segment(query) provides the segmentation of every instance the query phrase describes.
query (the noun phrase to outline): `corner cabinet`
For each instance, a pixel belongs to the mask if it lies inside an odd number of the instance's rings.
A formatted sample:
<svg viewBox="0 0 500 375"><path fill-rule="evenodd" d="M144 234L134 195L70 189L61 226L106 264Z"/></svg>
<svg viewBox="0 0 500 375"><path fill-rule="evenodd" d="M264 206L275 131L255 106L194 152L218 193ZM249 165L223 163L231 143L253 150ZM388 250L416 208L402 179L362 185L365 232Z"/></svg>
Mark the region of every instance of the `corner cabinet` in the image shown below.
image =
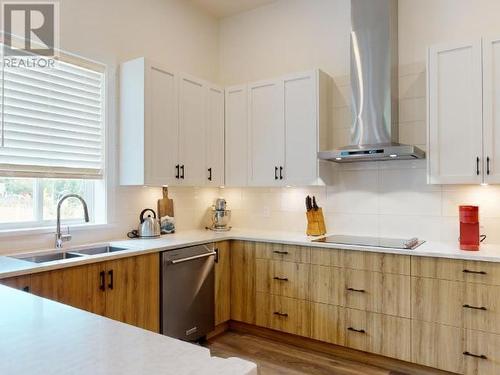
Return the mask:
<svg viewBox="0 0 500 375"><path fill-rule="evenodd" d="M140 58L120 64L120 185L147 185L151 186L174 185L193 186L222 185L224 178L224 149L223 144L224 114L224 91L201 79L176 72L144 58Z"/></svg>
<svg viewBox="0 0 500 375"><path fill-rule="evenodd" d="M495 68L500 62L500 39L485 39L459 44L434 46L429 49L428 58L428 182L432 184L461 184L500 183L500 159L495 151L500 149L500 120L498 114L500 110L500 103L497 99L500 88L500 76Z"/></svg>
<svg viewBox="0 0 500 375"><path fill-rule="evenodd" d="M323 166L317 158L320 139L328 137L328 128L332 121L327 107L331 101L332 78L318 69L311 71L293 74L272 80L256 82L243 86L230 87L226 91L226 186L249 186L321 185L331 180L331 162ZM243 136L248 139L246 145Z"/></svg>

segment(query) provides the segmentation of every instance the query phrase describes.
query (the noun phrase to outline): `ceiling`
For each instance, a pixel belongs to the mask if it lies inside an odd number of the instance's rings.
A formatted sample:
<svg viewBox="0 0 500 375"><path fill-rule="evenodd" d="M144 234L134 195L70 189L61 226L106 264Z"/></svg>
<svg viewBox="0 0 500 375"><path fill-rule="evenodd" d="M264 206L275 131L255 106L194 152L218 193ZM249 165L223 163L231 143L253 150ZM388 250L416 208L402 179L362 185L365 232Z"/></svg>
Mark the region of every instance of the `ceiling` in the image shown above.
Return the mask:
<svg viewBox="0 0 500 375"><path fill-rule="evenodd" d="M201 7L206 11L216 17L221 18L227 17L238 13L246 11L274 2L276 0L190 0Z"/></svg>

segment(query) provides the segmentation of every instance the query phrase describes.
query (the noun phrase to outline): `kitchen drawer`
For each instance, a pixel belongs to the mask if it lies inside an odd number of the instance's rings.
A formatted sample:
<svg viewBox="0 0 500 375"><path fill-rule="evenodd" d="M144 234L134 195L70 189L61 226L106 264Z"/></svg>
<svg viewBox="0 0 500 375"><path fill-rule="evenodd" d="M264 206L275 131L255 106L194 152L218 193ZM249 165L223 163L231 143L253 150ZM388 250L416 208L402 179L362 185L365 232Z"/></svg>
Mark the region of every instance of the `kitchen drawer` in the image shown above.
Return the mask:
<svg viewBox="0 0 500 375"><path fill-rule="evenodd" d="M345 294L344 291L344 269L337 267L332 267L316 265L311 265L310 280L310 297L311 301L327 304L343 306Z"/></svg>
<svg viewBox="0 0 500 375"><path fill-rule="evenodd" d="M339 306L317 303L311 303L311 337L314 339L334 344L341 345L345 345L345 309Z"/></svg>
<svg viewBox="0 0 500 375"><path fill-rule="evenodd" d="M411 290L412 318L424 321L450 325L451 326L461 327L463 320L464 288L465 284L461 282L426 278L411 277Z"/></svg>
<svg viewBox="0 0 500 375"><path fill-rule="evenodd" d="M353 269L373 271L406 275L410 275L410 256L401 255L359 251L344 251L343 259L344 267Z"/></svg>
<svg viewBox="0 0 500 375"><path fill-rule="evenodd" d="M310 248L302 246L287 245L272 243L256 243L256 257L263 259L271 259L285 261L304 263L310 263Z"/></svg>
<svg viewBox="0 0 500 375"><path fill-rule="evenodd" d="M256 321L257 325L281 331L306 337L310 337L311 315L310 303L306 301L272 295L258 292L257 295L257 302Z"/></svg>
<svg viewBox="0 0 500 375"><path fill-rule="evenodd" d="M411 270L412 276L417 276L441 279L445 280L460 281L493 285L500 285L500 263L475 261L468 261L453 259L439 258L419 257L413 256L411 262Z"/></svg>
<svg viewBox="0 0 500 375"><path fill-rule="evenodd" d="M309 264L280 261L265 259L256 259L256 290L260 292L299 299L309 299L309 276L310 266Z"/></svg>
<svg viewBox="0 0 500 375"><path fill-rule="evenodd" d="M500 336L495 334L470 330L465 330L465 349L463 354L465 371L463 372L467 375L496 375L500 374Z"/></svg>
<svg viewBox="0 0 500 375"><path fill-rule="evenodd" d="M326 266L343 267L343 250L338 249L324 248L315 248L314 246L311 250L311 264Z"/></svg>
<svg viewBox="0 0 500 375"><path fill-rule="evenodd" d="M500 286L485 285L476 283L465 283L465 292L463 300L463 317L464 327L470 329L485 331L492 333L500 334Z"/></svg>
<svg viewBox="0 0 500 375"><path fill-rule="evenodd" d="M379 313L410 318L410 276L367 271L347 269L345 269L345 306L351 308Z"/></svg>
<svg viewBox="0 0 500 375"><path fill-rule="evenodd" d="M411 351L410 347L411 339L410 335L411 331L411 324L409 319L368 312L352 309L345 309L345 314L346 318L345 325L345 345L351 348L407 361L411 360Z"/></svg>
<svg viewBox="0 0 500 375"><path fill-rule="evenodd" d="M412 328L411 334L412 342L411 346L412 350L412 356L411 361L415 363L456 373L463 373L464 363L464 343L464 330L461 328L416 320L411 320Z"/></svg>

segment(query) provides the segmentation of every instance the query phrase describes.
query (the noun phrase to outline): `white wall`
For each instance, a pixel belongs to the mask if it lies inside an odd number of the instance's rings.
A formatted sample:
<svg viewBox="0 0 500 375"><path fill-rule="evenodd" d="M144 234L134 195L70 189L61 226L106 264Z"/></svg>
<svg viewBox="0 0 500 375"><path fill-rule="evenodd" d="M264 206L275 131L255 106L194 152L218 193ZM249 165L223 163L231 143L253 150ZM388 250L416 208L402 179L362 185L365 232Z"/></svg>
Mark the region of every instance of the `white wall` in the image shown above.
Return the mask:
<svg viewBox="0 0 500 375"><path fill-rule="evenodd" d="M180 0L60 0L60 27L61 49L88 58L107 64L110 69L110 74L114 79L119 62L141 56L146 56L153 60L160 61L174 70L185 72L212 81L218 81L218 20L200 10L189 1ZM156 209L156 202L161 196L161 188L119 187L115 185L117 166L117 147L118 131L116 115L117 102L116 87L110 87L109 120L110 165L106 172L111 173L110 208L111 226L101 229L73 231L72 244L94 242L125 237L126 232L137 226L139 213L143 208L150 207ZM181 229L200 228L205 224L204 216L208 207L217 194L217 189L190 189L170 188L170 194L174 199L177 227ZM8 253L19 250L53 247L54 233L41 234L14 236L0 236L0 253Z"/></svg>
<svg viewBox="0 0 500 375"><path fill-rule="evenodd" d="M303 204L305 195L316 195L325 212L327 228L330 232L395 237L419 236L428 240L456 241L458 237L458 204L479 204L481 208L481 222L490 242L500 242L500 186L432 186L426 184L426 161L402 162L365 163L338 166L336 182L333 186L312 188L227 189L223 192L233 210L233 225L237 227L305 231L306 222ZM335 77L336 91L332 105L336 142L338 146L348 144L350 123L349 52L349 0L279 0L271 5L221 20L221 80L228 85L267 78L285 73L318 67ZM478 38L482 35L500 35L500 2L496 0L399 0L399 25L400 141L425 147L426 137L426 88L425 69L426 49L428 45Z"/></svg>

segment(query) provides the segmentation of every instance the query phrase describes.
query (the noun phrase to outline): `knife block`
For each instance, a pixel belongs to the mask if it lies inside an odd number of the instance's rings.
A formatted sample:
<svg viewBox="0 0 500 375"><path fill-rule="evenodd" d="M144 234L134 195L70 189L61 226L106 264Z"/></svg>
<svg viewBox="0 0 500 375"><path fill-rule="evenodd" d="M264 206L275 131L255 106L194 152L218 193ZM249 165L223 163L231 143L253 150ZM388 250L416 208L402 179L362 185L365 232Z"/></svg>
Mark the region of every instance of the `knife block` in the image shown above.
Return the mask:
<svg viewBox="0 0 500 375"><path fill-rule="evenodd" d="M306 234L309 236L320 236L326 234L326 228L322 208L318 208L317 210L312 209L312 210L306 212L307 222L307 229Z"/></svg>

